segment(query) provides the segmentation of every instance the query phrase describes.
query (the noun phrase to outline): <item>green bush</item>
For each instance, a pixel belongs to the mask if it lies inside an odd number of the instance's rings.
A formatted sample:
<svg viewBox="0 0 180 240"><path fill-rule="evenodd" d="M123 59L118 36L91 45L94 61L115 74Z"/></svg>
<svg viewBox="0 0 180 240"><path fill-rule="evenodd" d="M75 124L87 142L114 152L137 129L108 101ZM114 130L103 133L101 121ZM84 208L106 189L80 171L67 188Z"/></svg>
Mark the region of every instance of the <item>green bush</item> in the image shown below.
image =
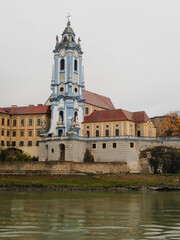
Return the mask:
<svg viewBox="0 0 180 240"><path fill-rule="evenodd" d="M31 156L24 153L20 150L15 148L10 148L6 149L0 150L0 161L36 161L39 160L35 157L31 157Z"/></svg>
<svg viewBox="0 0 180 240"><path fill-rule="evenodd" d="M93 163L94 161L94 157L88 148L87 150L86 148L86 151L84 155L84 162L86 162Z"/></svg>

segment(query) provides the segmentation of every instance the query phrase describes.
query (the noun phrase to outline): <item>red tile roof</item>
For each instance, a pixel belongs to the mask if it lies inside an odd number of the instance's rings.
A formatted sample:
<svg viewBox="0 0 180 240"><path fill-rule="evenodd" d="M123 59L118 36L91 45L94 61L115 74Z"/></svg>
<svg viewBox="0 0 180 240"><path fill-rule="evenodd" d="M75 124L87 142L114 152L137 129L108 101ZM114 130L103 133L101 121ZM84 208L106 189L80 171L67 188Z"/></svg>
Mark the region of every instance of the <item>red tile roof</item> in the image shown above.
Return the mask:
<svg viewBox="0 0 180 240"><path fill-rule="evenodd" d="M7 114L7 113L4 109L0 108L0 113L4 113Z"/></svg>
<svg viewBox="0 0 180 240"><path fill-rule="evenodd" d="M85 103L86 103L99 107L106 109L115 109L115 108L110 99L110 98L94 93L86 90L84 91L84 95Z"/></svg>
<svg viewBox="0 0 180 240"><path fill-rule="evenodd" d="M101 122L118 121L125 121L127 120L137 122L146 122L150 119L144 111L140 112L130 112L125 110L119 109L115 109L117 110L111 110L95 111L89 116L85 118L83 123Z"/></svg>
<svg viewBox="0 0 180 240"><path fill-rule="evenodd" d="M51 114L50 106L46 105L41 105L43 106L32 106L18 107L14 107L0 108L4 110L4 111L8 111L6 113L8 112L8 114L16 115L20 115L35 114Z"/></svg>

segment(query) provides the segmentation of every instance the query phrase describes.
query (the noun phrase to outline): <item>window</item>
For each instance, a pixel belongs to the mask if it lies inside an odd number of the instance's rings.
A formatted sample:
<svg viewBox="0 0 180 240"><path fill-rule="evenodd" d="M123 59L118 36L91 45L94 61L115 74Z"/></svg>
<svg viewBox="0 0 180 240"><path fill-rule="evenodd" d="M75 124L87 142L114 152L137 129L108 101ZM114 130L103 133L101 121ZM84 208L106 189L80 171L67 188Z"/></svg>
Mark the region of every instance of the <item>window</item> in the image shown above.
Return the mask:
<svg viewBox="0 0 180 240"><path fill-rule="evenodd" d="M2 142L1 140L1 146L4 146L5 145L3 140Z"/></svg>
<svg viewBox="0 0 180 240"><path fill-rule="evenodd" d="M33 122L32 119L29 119L29 126L32 126Z"/></svg>
<svg viewBox="0 0 180 240"><path fill-rule="evenodd" d="M10 142L8 141L6 142L7 146L10 146Z"/></svg>
<svg viewBox="0 0 180 240"><path fill-rule="evenodd" d="M132 141L130 144L130 148L133 148L134 147L134 143Z"/></svg>
<svg viewBox="0 0 180 240"><path fill-rule="evenodd" d="M41 119L37 119L37 126L40 126L41 124Z"/></svg>
<svg viewBox="0 0 180 240"><path fill-rule="evenodd" d="M32 131L29 131L29 136L32 136Z"/></svg>
<svg viewBox="0 0 180 240"><path fill-rule="evenodd" d="M20 136L24 136L24 131L21 131L20 134Z"/></svg>
<svg viewBox="0 0 180 240"><path fill-rule="evenodd" d="M118 146L116 145L118 144L114 143L112 144L113 148L116 148Z"/></svg>
<svg viewBox="0 0 180 240"><path fill-rule="evenodd" d="M7 126L11 125L10 124L10 119L7 119Z"/></svg>
<svg viewBox="0 0 180 240"><path fill-rule="evenodd" d="M37 136L40 136L40 131L37 131Z"/></svg>
<svg viewBox="0 0 180 240"><path fill-rule="evenodd" d="M89 108L86 107L85 110L85 114L89 114Z"/></svg>
<svg viewBox="0 0 180 240"><path fill-rule="evenodd" d="M13 126L16 126L16 119L13 119Z"/></svg>
<svg viewBox="0 0 180 240"><path fill-rule="evenodd" d="M76 94L78 91L78 89L77 88L74 89L75 91Z"/></svg>
<svg viewBox="0 0 180 240"><path fill-rule="evenodd" d="M52 147L51 152L54 153L54 149Z"/></svg>
<svg viewBox="0 0 180 240"><path fill-rule="evenodd" d="M105 132L106 137L108 137L109 136L109 132L108 128Z"/></svg>
<svg viewBox="0 0 180 240"><path fill-rule="evenodd" d="M141 133L138 129L137 134L137 136L140 137L141 135Z"/></svg>
<svg viewBox="0 0 180 240"><path fill-rule="evenodd" d="M32 141L28 141L28 146L32 146Z"/></svg>
<svg viewBox="0 0 180 240"><path fill-rule="evenodd" d="M2 130L1 133L2 136L4 136L4 130Z"/></svg>
<svg viewBox="0 0 180 240"><path fill-rule="evenodd" d="M14 130L12 135L14 136L12 137L16 137L16 132Z"/></svg>
<svg viewBox="0 0 180 240"><path fill-rule="evenodd" d="M2 118L2 125L4 125L4 118Z"/></svg>
<svg viewBox="0 0 180 240"><path fill-rule="evenodd" d="M60 70L64 70L65 68L65 60L63 59L61 59L60 64Z"/></svg>
<svg viewBox="0 0 180 240"><path fill-rule="evenodd" d="M106 128L110 127L108 126L110 125L106 125Z"/></svg>
<svg viewBox="0 0 180 240"><path fill-rule="evenodd" d="M9 130L7 130L7 136L9 136Z"/></svg>
<svg viewBox="0 0 180 240"><path fill-rule="evenodd" d="M74 61L74 70L77 71L78 67L78 63L76 59Z"/></svg>
<svg viewBox="0 0 180 240"><path fill-rule="evenodd" d="M106 147L106 143L102 143L102 148L105 149Z"/></svg>
<svg viewBox="0 0 180 240"><path fill-rule="evenodd" d="M24 119L21 119L21 126L24 126Z"/></svg>
<svg viewBox="0 0 180 240"><path fill-rule="evenodd" d="M64 115L63 111L60 111L60 115L59 113L60 118L61 119L59 119L62 124L64 120Z"/></svg>
<svg viewBox="0 0 180 240"><path fill-rule="evenodd" d="M36 141L36 146L39 146L39 141Z"/></svg>
<svg viewBox="0 0 180 240"><path fill-rule="evenodd" d="M60 92L63 92L64 90L64 88L62 87L60 87Z"/></svg>
<svg viewBox="0 0 180 240"><path fill-rule="evenodd" d="M12 146L16 146L16 142L14 141L12 141Z"/></svg>
<svg viewBox="0 0 180 240"><path fill-rule="evenodd" d="M96 137L99 137L99 130L96 130Z"/></svg>
<svg viewBox="0 0 180 240"><path fill-rule="evenodd" d="M86 132L88 139L90 136L90 132L88 131Z"/></svg>
<svg viewBox="0 0 180 240"><path fill-rule="evenodd" d="M96 143L92 144L92 148L95 149L96 149L96 144L94 144Z"/></svg>
<svg viewBox="0 0 180 240"><path fill-rule="evenodd" d="M24 146L24 142L22 141L20 141L19 146Z"/></svg>
<svg viewBox="0 0 180 240"><path fill-rule="evenodd" d="M118 136L119 136L119 129L116 129L115 131L115 135Z"/></svg>

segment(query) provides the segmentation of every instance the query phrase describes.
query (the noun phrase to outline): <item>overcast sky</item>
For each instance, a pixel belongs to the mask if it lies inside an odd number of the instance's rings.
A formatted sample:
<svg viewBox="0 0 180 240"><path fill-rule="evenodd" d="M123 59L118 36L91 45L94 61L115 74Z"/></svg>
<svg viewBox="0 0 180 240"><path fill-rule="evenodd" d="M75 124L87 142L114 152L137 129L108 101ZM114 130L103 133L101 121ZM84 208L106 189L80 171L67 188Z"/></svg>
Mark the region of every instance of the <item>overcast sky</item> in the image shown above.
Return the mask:
<svg viewBox="0 0 180 240"><path fill-rule="evenodd" d="M76 34L76 40L80 36L83 52L83 63L85 71L85 82L86 90L92 91L110 97L116 108L120 108L131 111L138 111L145 110L150 117L165 114L170 111L180 110L180 0L170 0L67 0L0 0L0 106L10 106L14 104L21 106L32 104L44 103L51 93L50 87L53 59L53 50L55 46L55 37L58 33L60 37L67 23L67 12L71 14L71 25Z"/></svg>

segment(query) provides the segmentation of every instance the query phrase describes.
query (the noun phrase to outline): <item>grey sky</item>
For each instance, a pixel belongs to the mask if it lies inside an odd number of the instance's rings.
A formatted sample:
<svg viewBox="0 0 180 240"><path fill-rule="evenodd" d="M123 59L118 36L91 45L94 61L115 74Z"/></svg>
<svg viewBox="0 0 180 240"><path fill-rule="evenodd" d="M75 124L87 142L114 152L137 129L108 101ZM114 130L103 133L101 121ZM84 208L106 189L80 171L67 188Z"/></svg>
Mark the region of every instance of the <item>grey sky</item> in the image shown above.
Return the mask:
<svg viewBox="0 0 180 240"><path fill-rule="evenodd" d="M86 89L106 96L110 97L116 108L120 108L132 111L145 110L149 116L161 115L171 111L180 110L180 18L180 1L170 0L122 0L75 0L33 0L29 1L23 0L0 0L0 106L9 106L13 104L24 105L44 103L51 93L50 86L53 58L53 51L55 44L55 37L57 33L60 38L67 22L66 16L69 11L71 15L71 25L76 34L76 40L80 35L84 55L85 81Z"/></svg>

